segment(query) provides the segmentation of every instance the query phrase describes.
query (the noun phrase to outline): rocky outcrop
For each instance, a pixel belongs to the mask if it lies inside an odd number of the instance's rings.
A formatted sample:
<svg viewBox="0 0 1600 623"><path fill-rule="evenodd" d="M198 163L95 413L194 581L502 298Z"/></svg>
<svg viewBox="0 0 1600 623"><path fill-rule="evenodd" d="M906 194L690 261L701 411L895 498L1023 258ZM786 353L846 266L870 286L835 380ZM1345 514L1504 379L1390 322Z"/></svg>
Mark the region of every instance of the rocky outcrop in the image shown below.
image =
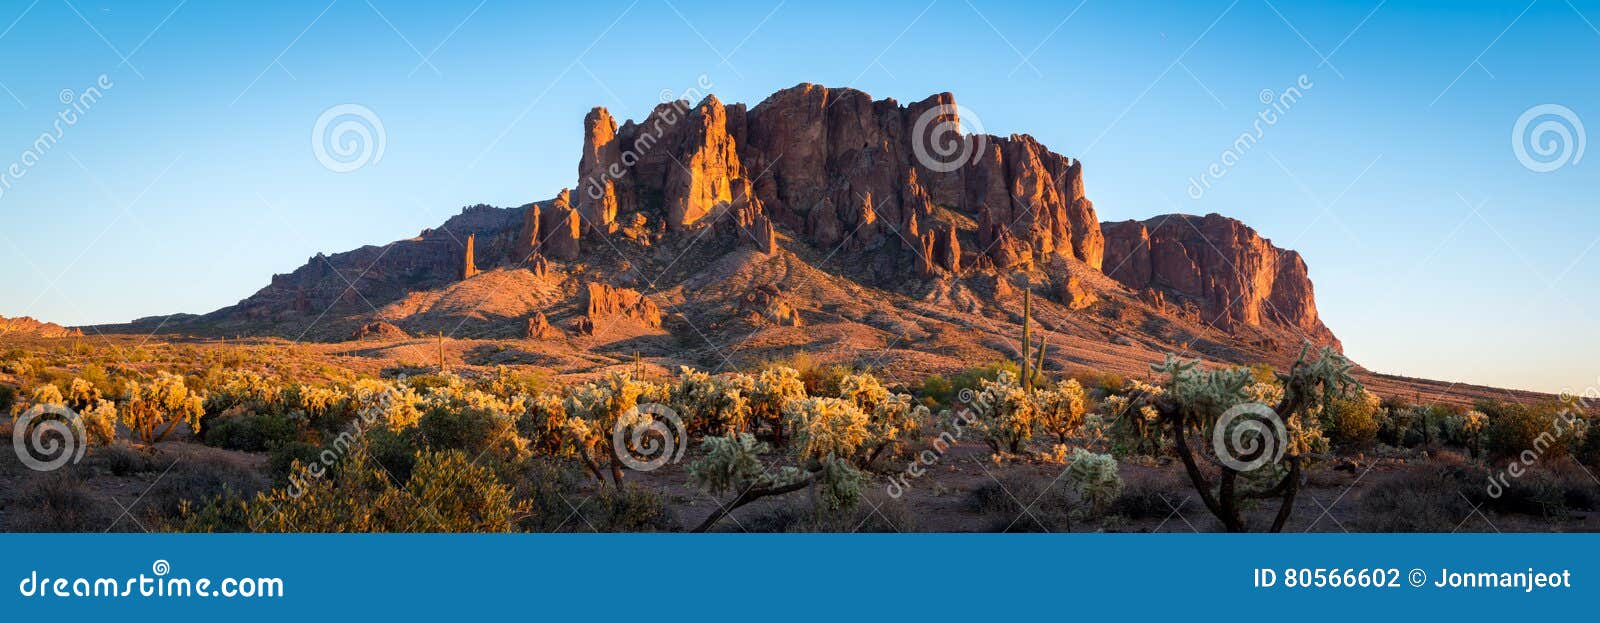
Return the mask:
<svg viewBox="0 0 1600 623"><path fill-rule="evenodd" d="M1319 319L1306 266L1297 252L1278 248L1240 221L1214 214L1205 216L1167 215L1147 220L1104 224L1106 274L1132 289L1151 292L1145 299L1161 309L1168 304L1193 303L1199 310L1202 322L1230 332L1245 326L1288 329L1311 342L1339 346L1339 342Z"/></svg>
<svg viewBox="0 0 1600 623"><path fill-rule="evenodd" d="M561 335L560 330L551 325L543 312L537 312L527 320L526 329L524 335L525 339L542 340L552 339Z"/></svg>
<svg viewBox="0 0 1600 623"><path fill-rule="evenodd" d="M546 209L530 212L533 218L538 218L539 242L535 250L552 258L570 261L578 258L580 251L579 240L582 232L581 227L582 221L580 215L570 204L570 192L564 188Z"/></svg>
<svg viewBox="0 0 1600 623"><path fill-rule="evenodd" d="M8 318L0 316L0 337L13 337L24 336L54 338L59 337L79 337L83 335L81 329L63 327L57 324L39 321L27 316Z"/></svg>
<svg viewBox="0 0 1600 623"><path fill-rule="evenodd" d="M463 260L462 275L463 280L468 279L474 276L479 272L476 264L474 246L475 248L475 235L469 234L465 243L465 248Z"/></svg>
<svg viewBox="0 0 1600 623"><path fill-rule="evenodd" d="M361 326L352 334L351 339L357 341L391 341L407 339L411 337L407 332L388 322L376 321Z"/></svg>
<svg viewBox="0 0 1600 623"><path fill-rule="evenodd" d="M1028 135L959 137L949 131L960 123L953 95L942 93L905 107L890 99L874 100L861 91L803 84L774 94L750 110L709 97L693 107L682 101L658 105L642 123L626 122L619 129L606 109L596 108L584 119L584 146L579 162L580 210L585 220L610 226L618 212L654 211L670 230L694 227L729 205L742 223L758 223L757 215L800 234L801 239L821 248L873 249L894 237L893 229L905 226L902 243L923 251L931 240L938 256L906 270L938 268L958 273L962 264L957 230L933 228L935 210L949 209L979 222L976 253L995 260L985 265L1008 271L1055 253L1100 267L1104 243L1092 203L1084 196L1081 164L1048 150ZM964 148L953 163L932 161L927 156L952 141ZM764 248L764 225L754 238ZM752 195L739 209L741 191Z"/></svg>
<svg viewBox="0 0 1600 623"><path fill-rule="evenodd" d="M660 310L655 303L637 291L625 288L614 287L604 283L590 282L586 284L586 295L584 319L588 321L586 331L581 330L584 325L580 323L580 330L586 334L593 334L594 328L607 326L612 320L619 318L630 319L650 328L660 328L662 323Z"/></svg>

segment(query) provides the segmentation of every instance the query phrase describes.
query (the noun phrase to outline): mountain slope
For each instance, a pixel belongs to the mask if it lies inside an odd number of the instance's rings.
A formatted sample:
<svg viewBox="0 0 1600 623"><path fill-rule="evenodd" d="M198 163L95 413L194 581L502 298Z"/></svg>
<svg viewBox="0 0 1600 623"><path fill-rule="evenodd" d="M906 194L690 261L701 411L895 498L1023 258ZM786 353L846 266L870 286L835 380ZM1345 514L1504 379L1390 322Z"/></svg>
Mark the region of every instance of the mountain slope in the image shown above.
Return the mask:
<svg viewBox="0 0 1600 623"><path fill-rule="evenodd" d="M440 333L458 338L529 339L581 367L634 356L707 367L746 365L799 352L906 374L946 371L1019 354L1022 287L1033 289L1035 331L1046 340L1049 365L1136 372L1168 350L1230 362L1286 362L1304 340L1337 346L1339 341L1318 319L1305 264L1295 252L1279 249L1240 222L1217 215L1160 217L1143 222L1101 224L1085 193L1083 163L1051 151L1027 135L975 136L958 134L959 109L948 92L906 106L857 91L804 84L776 93L753 108L707 99L662 103L644 121L619 124L601 107L585 116L576 188L553 199L514 208L475 206L413 238L315 258L236 305L168 327L179 332L270 335L326 341L347 340L364 326L382 320L414 335Z"/></svg>

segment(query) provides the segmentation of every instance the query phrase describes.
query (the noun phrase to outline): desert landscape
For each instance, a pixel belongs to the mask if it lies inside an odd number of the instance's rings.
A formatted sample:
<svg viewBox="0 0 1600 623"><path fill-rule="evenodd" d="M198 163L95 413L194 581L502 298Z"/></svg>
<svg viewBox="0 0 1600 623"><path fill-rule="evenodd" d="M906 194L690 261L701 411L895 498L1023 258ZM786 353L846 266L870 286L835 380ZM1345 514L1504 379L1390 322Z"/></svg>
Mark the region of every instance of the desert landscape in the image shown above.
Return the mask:
<svg viewBox="0 0 1600 623"><path fill-rule="evenodd" d="M1227 215L1154 214L1142 220L1100 222L1090 197L1093 165L1054 152L1028 135L963 135L954 95L944 92L907 105L852 89L800 83L749 106L706 97L662 102L644 119L619 122L599 106L572 128L583 136L574 183L555 197L513 207L474 205L410 238L316 256L234 305L206 313L141 318L124 324L65 327L24 317L0 321L0 405L19 450L0 459L0 529L8 531L722 531L785 532L1592 531L1600 527L1600 443L1585 396L1562 396L1384 374L1344 358L1336 333L1319 318L1312 280L1316 264Z"/></svg>

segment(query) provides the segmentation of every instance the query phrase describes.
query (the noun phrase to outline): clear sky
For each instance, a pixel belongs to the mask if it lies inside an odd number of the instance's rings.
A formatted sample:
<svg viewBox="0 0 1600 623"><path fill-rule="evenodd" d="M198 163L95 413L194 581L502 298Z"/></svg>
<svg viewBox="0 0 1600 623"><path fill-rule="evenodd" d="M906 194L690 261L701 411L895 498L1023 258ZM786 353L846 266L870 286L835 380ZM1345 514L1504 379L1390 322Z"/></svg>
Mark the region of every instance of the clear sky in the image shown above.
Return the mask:
<svg viewBox="0 0 1600 623"><path fill-rule="evenodd" d="M1523 165L1510 139L1520 115L1537 105L1558 104L1600 129L1600 1L1486 2L1112 2L995 3L960 0L705 3L681 0L563 2L347 0L298 2L3 0L0 11L0 316L29 315L66 324L118 322L146 315L208 311L233 303L314 255L411 236L471 204L521 205L574 185L583 114L594 104L636 119L662 98L708 81L722 100L750 102L802 81L855 88L905 102L948 90L994 134L1027 133L1085 164L1087 190L1104 221L1209 211L1239 218L1281 245L1304 253L1323 315L1353 358L1378 371L1551 391L1600 383L1600 329L1588 316L1599 307L1600 155L1580 157L1570 123L1565 165L1543 174ZM318 162L309 138L321 112L349 102L375 112L386 136L382 157L351 173L334 173ZM1311 86L1195 200L1190 188L1243 132L1255 133L1264 89L1279 95L1305 75ZM64 96L78 98L104 74L111 86L36 159L24 155L44 131L55 135ZM12 177L3 167L20 162L24 176Z"/></svg>

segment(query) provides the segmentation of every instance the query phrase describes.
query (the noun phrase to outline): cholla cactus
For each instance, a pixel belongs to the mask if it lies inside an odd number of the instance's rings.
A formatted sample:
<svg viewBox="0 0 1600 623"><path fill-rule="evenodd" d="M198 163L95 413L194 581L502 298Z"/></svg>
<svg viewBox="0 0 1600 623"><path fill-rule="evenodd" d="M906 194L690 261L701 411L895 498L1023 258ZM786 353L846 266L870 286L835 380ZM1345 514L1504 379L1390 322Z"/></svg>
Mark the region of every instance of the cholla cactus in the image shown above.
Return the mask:
<svg viewBox="0 0 1600 623"><path fill-rule="evenodd" d="M58 387L50 383L46 383L34 388L30 393L30 402L36 405L66 406L66 401Z"/></svg>
<svg viewBox="0 0 1600 623"><path fill-rule="evenodd" d="M1044 431L1056 435L1059 444L1065 444L1069 436L1078 432L1082 427L1087 410L1088 398L1081 385L1076 379L1068 379L1057 383L1053 388L1035 392L1034 399L1040 428Z"/></svg>
<svg viewBox="0 0 1600 623"><path fill-rule="evenodd" d="M740 386L748 383L748 378L714 376L685 366L680 368L679 382L670 388L667 400L685 421L691 433L705 435L725 435L745 431L750 414L749 402Z"/></svg>
<svg viewBox="0 0 1600 623"><path fill-rule="evenodd" d="M397 431L415 426L422 415L419 406L421 400L414 390L404 385L396 385L379 380L363 379L354 383L349 389L349 400L358 417L366 424L378 423L393 431Z"/></svg>
<svg viewBox="0 0 1600 623"><path fill-rule="evenodd" d="M76 409L81 416L90 445L97 446L106 446L112 444L115 439L115 423L117 419L117 411L114 403L104 399L95 399L94 404L85 408Z"/></svg>
<svg viewBox="0 0 1600 623"><path fill-rule="evenodd" d="M220 385L212 388L205 401L204 408L208 413L220 413L236 406L243 406L247 409L255 411L275 410L279 408L282 389L279 385L262 375L251 371L234 369L228 372L226 377Z"/></svg>
<svg viewBox="0 0 1600 623"><path fill-rule="evenodd" d="M807 397L806 387L797 370L789 367L775 367L763 371L753 378L747 393L749 400L749 418L753 425L765 424L771 429L774 438L781 441L783 436L783 406L790 401L802 399Z"/></svg>
<svg viewBox="0 0 1600 623"><path fill-rule="evenodd" d="M1446 417L1441 423L1441 432L1445 441L1462 446L1468 449L1471 456L1477 457L1483 433L1487 426L1488 418L1483 412L1471 410L1460 414L1454 414Z"/></svg>
<svg viewBox="0 0 1600 623"><path fill-rule="evenodd" d="M563 437L572 453L578 457L603 486L605 481L601 471L601 465L609 464L613 484L620 489L623 479L623 466L612 440L612 433L620 419L635 411L641 396L649 397L660 391L650 384L634 380L627 374L612 372L599 380L567 388L562 403L567 417L563 424Z"/></svg>
<svg viewBox="0 0 1600 623"><path fill-rule="evenodd" d="M974 414L973 429L981 434L994 453L1008 452L1014 454L1020 453L1022 444L1032 438L1036 423L1036 412L1032 401L1010 372L999 371L995 381L982 380L980 390L974 396L972 408Z"/></svg>
<svg viewBox="0 0 1600 623"><path fill-rule="evenodd" d="M914 437L930 423L930 409L916 402L910 394L890 394L886 392L886 396L874 406L873 410L868 414L868 442L864 448L865 456L859 463L864 466L869 465L886 449Z"/></svg>
<svg viewBox="0 0 1600 623"><path fill-rule="evenodd" d="M1277 455L1259 473L1244 464L1262 465L1230 454L1233 448L1223 443L1231 435L1219 429L1219 416L1234 407L1264 396L1249 368L1203 369L1197 360L1184 362L1171 355L1151 369L1165 377L1164 394L1146 397L1172 436L1174 448L1206 507L1221 520L1228 531L1245 531L1241 508L1244 500L1278 498L1282 501L1270 530L1280 532L1290 515L1301 481L1301 464L1314 453L1325 451L1327 444L1318 419L1311 416L1361 387L1349 375L1352 364L1337 352L1325 347L1314 361L1309 359L1305 348L1283 381L1281 399L1274 405L1267 405L1270 415L1255 432L1284 438L1268 439L1258 446L1282 449L1281 464ZM1201 445L1211 451L1201 456L1216 463L1221 479L1216 486L1197 463L1187 438L1197 433L1206 442Z"/></svg>
<svg viewBox="0 0 1600 623"><path fill-rule="evenodd" d="M187 422L193 431L199 429L199 421L205 412L203 396L189 390L182 377L163 371L152 381L146 384L130 381L128 401L121 408L122 423L147 444L161 441L175 429L179 423Z"/></svg>
<svg viewBox="0 0 1600 623"><path fill-rule="evenodd" d="M1117 462L1111 455L1092 453L1080 448L1073 451L1068 460L1068 465L1064 475L1068 484L1089 506L1090 512L1097 515L1102 513L1122 494L1123 482L1119 475Z"/></svg>
<svg viewBox="0 0 1600 623"><path fill-rule="evenodd" d="M793 436L794 451L799 458L817 461L851 457L871 439L868 427L868 417L855 403L841 399L829 398L809 398L790 402L784 406L784 417Z"/></svg>
<svg viewBox="0 0 1600 623"><path fill-rule="evenodd" d="M772 449L748 433L706 438L701 445L704 456L690 465L689 470L696 484L712 495L739 492L731 501L722 504L693 531L703 533L734 510L758 499L792 492L811 487L820 506L830 510L852 508L860 500L861 472L836 452L846 450L853 438L864 435L864 416L851 402L825 398L796 401L805 405L789 410L795 420L804 420L803 432L798 430L791 451L804 467L782 466L768 467L760 457Z"/></svg>
<svg viewBox="0 0 1600 623"><path fill-rule="evenodd" d="M864 412L870 413L882 402L888 398L890 393L880 382L876 377L868 373L854 373L845 375L839 382L840 390L840 398L852 402Z"/></svg>

